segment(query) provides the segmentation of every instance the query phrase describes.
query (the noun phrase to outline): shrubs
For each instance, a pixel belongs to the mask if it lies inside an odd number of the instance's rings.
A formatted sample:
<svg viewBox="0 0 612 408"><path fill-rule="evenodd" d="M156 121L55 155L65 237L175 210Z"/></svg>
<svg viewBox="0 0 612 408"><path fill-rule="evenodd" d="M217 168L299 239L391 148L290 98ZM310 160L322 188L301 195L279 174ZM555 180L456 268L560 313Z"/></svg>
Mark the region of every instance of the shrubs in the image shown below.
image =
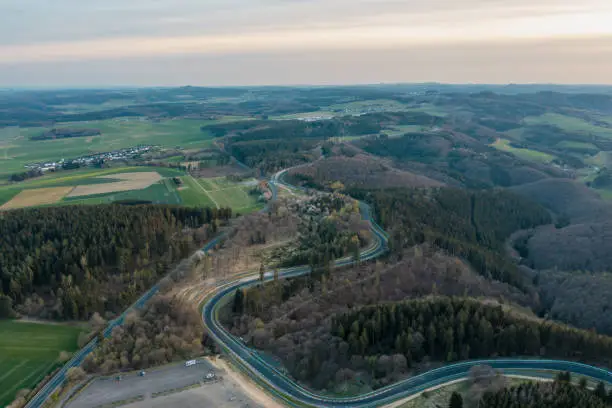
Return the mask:
<svg viewBox="0 0 612 408"><path fill-rule="evenodd" d="M87 372L107 374L119 370L141 369L174 361L186 359L202 353L203 349L201 342L203 337L203 329L198 312L189 305L169 296L158 295L142 311L133 313L127 316L123 326L115 328L109 338L105 339L97 349L85 359L83 366Z"/></svg>

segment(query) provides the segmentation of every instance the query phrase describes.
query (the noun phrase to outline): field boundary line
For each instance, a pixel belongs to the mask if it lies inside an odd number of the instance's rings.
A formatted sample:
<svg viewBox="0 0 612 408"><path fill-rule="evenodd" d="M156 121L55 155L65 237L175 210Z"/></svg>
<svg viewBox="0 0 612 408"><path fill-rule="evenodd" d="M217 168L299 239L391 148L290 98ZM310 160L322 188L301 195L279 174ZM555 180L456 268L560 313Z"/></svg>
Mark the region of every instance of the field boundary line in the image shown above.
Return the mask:
<svg viewBox="0 0 612 408"><path fill-rule="evenodd" d="M30 361L31 360L21 360L23 361L19 364L15 366L14 366L9 370L1 377L0 378L0 382L9 376L16 370L22 366Z"/></svg>
<svg viewBox="0 0 612 408"><path fill-rule="evenodd" d="M20 382L15 384L10 388L6 390L0 395L0 399L13 392L18 391L23 384L28 382L32 378L37 375L40 376L40 374L44 372L54 364L52 363L50 364L38 366L38 368L34 369L30 374L23 378ZM25 361L31 361L30 359Z"/></svg>
<svg viewBox="0 0 612 408"><path fill-rule="evenodd" d="M205 193L212 201L216 206L217 209L220 209L220 205L218 203L206 189L204 189L204 187L190 174L187 176L190 177L195 184L197 184L200 189L205 192Z"/></svg>

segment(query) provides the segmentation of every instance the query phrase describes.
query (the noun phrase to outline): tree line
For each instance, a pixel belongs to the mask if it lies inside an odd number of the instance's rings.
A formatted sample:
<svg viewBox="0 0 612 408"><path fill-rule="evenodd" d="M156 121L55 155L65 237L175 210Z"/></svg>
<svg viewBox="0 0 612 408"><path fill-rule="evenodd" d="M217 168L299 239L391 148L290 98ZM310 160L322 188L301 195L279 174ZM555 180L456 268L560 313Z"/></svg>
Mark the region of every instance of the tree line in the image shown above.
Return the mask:
<svg viewBox="0 0 612 408"><path fill-rule="evenodd" d="M554 323L526 318L504 310L501 306L490 305L468 298L457 298L437 297L368 307L333 318L331 329L334 334L349 343L349 354L365 356L384 354L400 354L405 357L409 366L422 361L426 358L437 361L452 361L505 356L539 356L572 359L609 365L612 360L612 338Z"/></svg>
<svg viewBox="0 0 612 408"><path fill-rule="evenodd" d="M85 359L83 363L84 369L89 372L106 374L122 370L141 369L174 361L187 359L202 353L203 328L201 322L199 313L190 305L178 299L165 295L154 297L149 304L141 311L128 315L124 324L114 329L110 337L102 340L98 348Z"/></svg>
<svg viewBox="0 0 612 408"><path fill-rule="evenodd" d="M392 113L379 113L312 121L289 120L275 121L255 121L228 123L202 127L202 131L209 131L218 137L227 137L231 153L241 161L252 167L259 167L265 172L272 172L282 168L291 167L314 159L307 151L314 148L317 144L338 136L354 136L379 134L387 126L411 124L424 124L431 125L435 123L440 123L443 119L417 112L394 112Z"/></svg>
<svg viewBox="0 0 612 408"><path fill-rule="evenodd" d="M316 145L316 141L308 140L276 140L265 140L241 142L232 143L229 149L232 155L249 167L258 168L264 173L272 173L281 169L305 163L314 159L314 156L308 151L313 149Z"/></svg>
<svg viewBox="0 0 612 408"><path fill-rule="evenodd" d="M551 219L550 215L543 207L520 196L501 190L466 190L451 188L439 188L435 189L396 189L374 190L353 189L349 191L351 196L364 200L372 204L377 218L390 234L389 246L392 251L399 254L404 248L427 242L467 260L481 275L513 285L521 289L525 289L525 282L515 263L505 256L503 247L506 239L515 231L550 223Z"/></svg>
<svg viewBox="0 0 612 408"><path fill-rule="evenodd" d="M0 295L5 294L24 313L59 319L87 319L94 313L117 312L129 304L165 272L169 264L187 255L194 246L216 230L217 222L231 218L231 209L190 208L155 205L142 206L98 205L24 209L5 212L0 215ZM206 229L195 229L206 225Z"/></svg>
<svg viewBox="0 0 612 408"><path fill-rule="evenodd" d="M495 392L486 392L479 402L478 408L604 408L612 406L612 393L606 395L605 387L602 382L594 391L586 389L586 381L577 386L570 384L567 380L558 380L551 384L545 383L529 382ZM455 405L449 404L449 408L462 408L463 405L457 405L457 400L455 396Z"/></svg>

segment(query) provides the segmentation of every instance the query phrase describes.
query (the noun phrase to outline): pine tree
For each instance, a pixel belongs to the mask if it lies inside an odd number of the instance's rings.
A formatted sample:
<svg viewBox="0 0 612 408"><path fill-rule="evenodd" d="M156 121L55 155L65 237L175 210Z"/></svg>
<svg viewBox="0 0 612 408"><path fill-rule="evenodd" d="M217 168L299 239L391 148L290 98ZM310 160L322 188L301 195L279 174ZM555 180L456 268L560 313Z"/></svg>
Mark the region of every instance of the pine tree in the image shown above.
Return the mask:
<svg viewBox="0 0 612 408"><path fill-rule="evenodd" d="M233 313L240 314L242 314L244 310L244 293L242 289L237 289L234 296L234 300L232 309Z"/></svg>
<svg viewBox="0 0 612 408"><path fill-rule="evenodd" d="M462 396L458 393L457 392L453 392L450 398L449 404L449 408L463 408L463 400Z"/></svg>
<svg viewBox="0 0 612 408"><path fill-rule="evenodd" d="M605 385L603 382L599 382L594 391L594 394L601 399L605 401L607 398L607 393Z"/></svg>

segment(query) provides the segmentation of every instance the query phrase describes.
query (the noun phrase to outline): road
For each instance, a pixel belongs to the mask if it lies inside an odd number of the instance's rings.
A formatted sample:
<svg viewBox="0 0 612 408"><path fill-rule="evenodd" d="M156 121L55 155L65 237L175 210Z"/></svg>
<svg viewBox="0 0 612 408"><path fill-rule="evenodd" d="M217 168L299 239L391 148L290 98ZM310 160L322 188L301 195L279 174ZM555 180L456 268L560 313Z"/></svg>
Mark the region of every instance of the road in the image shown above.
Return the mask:
<svg viewBox="0 0 612 408"><path fill-rule="evenodd" d="M76 352L72 358L60 369L30 401L26 404L26 408L36 408L40 407L48 400L58 387L64 383L67 371L71 368L80 366L83 361L97 346L98 342L97 338L95 338L80 350ZM103 332L104 338L109 337L115 327L120 326L124 321L126 316L134 310L142 308L159 290L159 285L156 284L144 294L121 315L116 319L110 322ZM224 239L224 234L221 234L206 244L202 249L205 253L216 246L220 241Z"/></svg>
<svg viewBox="0 0 612 408"><path fill-rule="evenodd" d="M202 311L203 321L209 329L209 333L229 356L255 381L289 406L334 407L377 407L417 394L426 389L458 379L466 377L473 366L485 364L501 371L529 370L535 378L542 374L537 372L543 370L566 371L590 377L598 381L612 383L612 373L608 370L573 362L556 360L518 359L504 359L469 361L445 366L405 380L373 392L350 398L333 398L317 394L300 386L259 356L256 350L251 349L228 332L218 320L220 306L238 289L255 285L260 282L258 276L248 276L227 284L222 287L205 302ZM360 255L362 260L374 259L386 251L387 234L371 218L369 207L362 202L360 206L363 218L370 221L374 238L373 244ZM279 271L280 278L289 278L310 273L310 267L300 266ZM284 185L283 178L287 171L282 171L272 176L271 185ZM337 261L336 266L349 265L353 260L345 258ZM273 279L272 272L266 272L265 281Z"/></svg>
<svg viewBox="0 0 612 408"><path fill-rule="evenodd" d="M95 338L74 354L72 358L49 380L25 406L27 408L40 408L51 396L66 380L66 373L70 368L80 366L87 355L94 351L98 344L97 338ZM145 293L116 319L110 322L103 333L105 338L109 337L115 327L122 325L127 315L134 310L142 308L159 290L159 285L156 284ZM206 253L213 248L225 238L225 233L222 233L206 244L201 250ZM273 201L277 198L277 190L275 185L270 186Z"/></svg>
<svg viewBox="0 0 612 408"><path fill-rule="evenodd" d="M224 282L206 302L202 310L203 321L209 329L209 333L229 356L260 385L291 406L336 407L369 407L380 406L416 394L425 389L467 376L470 367L480 364L486 364L501 370L548 370L569 371L576 374L586 375L612 384L611 371L567 361L539 360L492 360L468 362L447 366L406 380L368 394L346 399L330 398L316 394L301 387L258 356L257 352L249 348L225 330L218 320L218 309L223 299L233 294L236 289L250 286L259 283L258 276L248 276L232 282ZM97 347L97 338L93 340L76 353L27 404L27 408L37 408L42 406L65 380L67 369L80 366L85 357ZM373 234L372 245L361 253L361 261L375 259L386 251L387 233L372 220L369 206L364 203L359 203L363 218L370 221ZM133 310L141 308L160 290L156 284L115 320L111 321L103 333L105 337L109 336L114 328L122 324L127 314ZM282 180L288 170L284 170L277 173L271 178L270 185L274 200L277 196L278 186L285 185L294 189L299 187L289 185ZM279 271L280 278L290 278L310 273L310 267L300 266ZM223 233L208 243L202 250L209 251L225 238ZM354 261L349 258L336 260L336 266L346 266ZM272 279L273 272L268 271L265 276L266 281Z"/></svg>

